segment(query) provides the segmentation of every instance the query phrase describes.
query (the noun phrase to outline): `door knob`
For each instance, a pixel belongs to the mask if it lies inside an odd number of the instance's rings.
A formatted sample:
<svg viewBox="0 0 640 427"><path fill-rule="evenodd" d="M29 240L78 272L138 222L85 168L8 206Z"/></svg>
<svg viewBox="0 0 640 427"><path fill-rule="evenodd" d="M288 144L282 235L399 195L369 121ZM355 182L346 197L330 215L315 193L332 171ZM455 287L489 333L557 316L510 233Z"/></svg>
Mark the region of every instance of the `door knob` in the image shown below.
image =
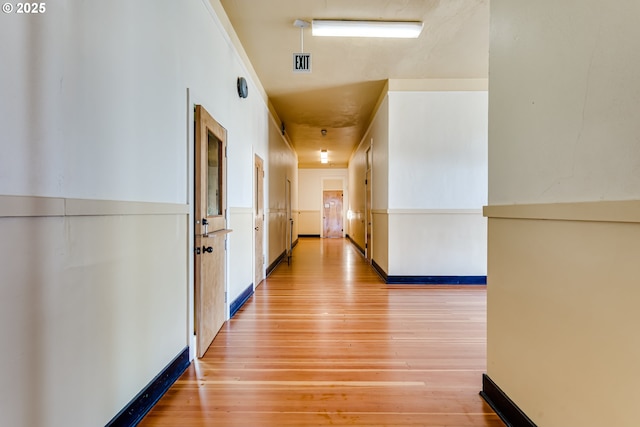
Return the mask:
<svg viewBox="0 0 640 427"><path fill-rule="evenodd" d="M209 246L210 247L204 246L203 247L203 252L212 253L213 251L213 247Z"/></svg>

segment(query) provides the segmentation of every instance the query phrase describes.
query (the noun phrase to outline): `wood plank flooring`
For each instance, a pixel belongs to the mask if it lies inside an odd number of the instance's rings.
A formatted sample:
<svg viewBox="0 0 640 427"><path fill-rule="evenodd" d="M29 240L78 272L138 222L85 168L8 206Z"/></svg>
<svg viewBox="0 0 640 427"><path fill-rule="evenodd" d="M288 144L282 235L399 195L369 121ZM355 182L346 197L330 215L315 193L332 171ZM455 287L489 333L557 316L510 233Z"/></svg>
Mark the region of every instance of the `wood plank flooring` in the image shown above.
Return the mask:
<svg viewBox="0 0 640 427"><path fill-rule="evenodd" d="M484 286L437 287L385 285L350 243L343 239L307 239L301 239L293 252L292 264L283 263L256 290L255 294L222 329L203 358L192 365L142 421L141 426L247 426L437 426L505 426L478 394L485 369L486 291Z"/></svg>

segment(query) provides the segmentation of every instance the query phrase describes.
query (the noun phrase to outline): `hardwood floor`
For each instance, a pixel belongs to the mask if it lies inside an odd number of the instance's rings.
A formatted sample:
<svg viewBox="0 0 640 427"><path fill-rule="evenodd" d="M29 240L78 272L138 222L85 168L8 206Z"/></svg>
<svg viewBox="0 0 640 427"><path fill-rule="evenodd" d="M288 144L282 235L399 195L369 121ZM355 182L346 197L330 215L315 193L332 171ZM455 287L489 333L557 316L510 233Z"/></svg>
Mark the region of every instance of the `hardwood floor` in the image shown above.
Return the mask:
<svg viewBox="0 0 640 427"><path fill-rule="evenodd" d="M221 330L204 357L192 365L143 420L141 426L382 426L505 426L478 394L485 369L486 291L484 286L441 287L385 285L350 243L343 239L301 239L293 252L292 264L283 263L256 290L255 294Z"/></svg>

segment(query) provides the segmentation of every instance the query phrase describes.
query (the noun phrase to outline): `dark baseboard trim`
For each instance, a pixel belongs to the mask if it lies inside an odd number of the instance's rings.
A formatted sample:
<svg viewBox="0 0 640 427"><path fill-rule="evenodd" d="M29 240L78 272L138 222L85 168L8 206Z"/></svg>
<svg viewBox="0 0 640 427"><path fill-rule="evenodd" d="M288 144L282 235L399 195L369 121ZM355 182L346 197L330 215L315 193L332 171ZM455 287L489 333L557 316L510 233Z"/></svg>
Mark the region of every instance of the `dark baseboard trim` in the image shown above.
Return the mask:
<svg viewBox="0 0 640 427"><path fill-rule="evenodd" d="M396 276L398 275L391 276L386 273L373 259L372 261L372 265L375 270L385 282L387 284L394 284L437 285L486 285L487 281L487 276Z"/></svg>
<svg viewBox="0 0 640 427"><path fill-rule="evenodd" d="M269 265L266 271L266 276L267 278L279 264L282 260L286 258L286 250L285 250Z"/></svg>
<svg viewBox="0 0 640 427"><path fill-rule="evenodd" d="M292 249L295 248L299 241L299 240L297 237L296 239L293 243L292 245Z"/></svg>
<svg viewBox="0 0 640 427"><path fill-rule="evenodd" d="M301 238L320 238L320 234L299 234L298 237Z"/></svg>
<svg viewBox="0 0 640 427"><path fill-rule="evenodd" d="M371 264L374 269L385 282L386 283L387 283L388 277L387 273L377 264L375 260L372 259Z"/></svg>
<svg viewBox="0 0 640 427"><path fill-rule="evenodd" d="M364 257L365 254L365 250L358 245L347 233L345 236L358 250Z"/></svg>
<svg viewBox="0 0 640 427"><path fill-rule="evenodd" d="M535 424L490 378L487 374L483 374L483 388L480 395L491 407L508 427L537 427Z"/></svg>
<svg viewBox="0 0 640 427"><path fill-rule="evenodd" d="M236 313L254 293L254 288L252 282L230 305L230 318L232 318Z"/></svg>
<svg viewBox="0 0 640 427"><path fill-rule="evenodd" d="M387 276L386 284L425 284L429 285L433 284L452 285L486 285L487 281L487 276Z"/></svg>
<svg viewBox="0 0 640 427"><path fill-rule="evenodd" d="M105 427L129 427L137 425L172 385L190 365L189 354L189 347L186 347L142 390L111 420L107 423Z"/></svg>

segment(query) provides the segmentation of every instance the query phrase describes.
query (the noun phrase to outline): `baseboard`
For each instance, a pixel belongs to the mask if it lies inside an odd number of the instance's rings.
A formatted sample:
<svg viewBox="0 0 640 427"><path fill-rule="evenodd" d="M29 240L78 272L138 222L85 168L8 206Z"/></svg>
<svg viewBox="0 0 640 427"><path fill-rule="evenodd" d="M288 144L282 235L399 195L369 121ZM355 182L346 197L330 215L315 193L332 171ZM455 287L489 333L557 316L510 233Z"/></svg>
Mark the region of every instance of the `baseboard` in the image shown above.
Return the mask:
<svg viewBox="0 0 640 427"><path fill-rule="evenodd" d="M365 254L365 250L358 245L347 233L345 236L358 250L364 257Z"/></svg>
<svg viewBox="0 0 640 427"><path fill-rule="evenodd" d="M252 282L230 305L230 318L232 318L236 313L254 293L254 288Z"/></svg>
<svg viewBox="0 0 640 427"><path fill-rule="evenodd" d="M111 420L107 423L105 427L128 427L137 425L165 393L190 365L189 354L189 347L187 347L179 354L142 390Z"/></svg>
<svg viewBox="0 0 640 427"><path fill-rule="evenodd" d="M385 282L387 284L413 284L418 285L422 284L427 285L486 285L487 281L487 276L407 276L389 275L372 259L372 265L375 270Z"/></svg>
<svg viewBox="0 0 640 427"><path fill-rule="evenodd" d="M292 244L292 249L296 247L299 241L299 240L297 237L294 242Z"/></svg>
<svg viewBox="0 0 640 427"><path fill-rule="evenodd" d="M283 251L268 267L266 271L266 276L267 278L279 264L282 260L286 258L286 251Z"/></svg>
<svg viewBox="0 0 640 427"><path fill-rule="evenodd" d="M424 284L431 285L435 284L448 285L486 285L487 281L487 276L387 276L386 280L387 284L417 284L415 285Z"/></svg>
<svg viewBox="0 0 640 427"><path fill-rule="evenodd" d="M387 273L377 264L375 260L372 259L371 264L374 269L383 280L387 283L388 277Z"/></svg>
<svg viewBox="0 0 640 427"><path fill-rule="evenodd" d="M527 416L490 378L487 374L483 374L483 388L479 395L485 400L508 427L536 427L535 423L530 419Z"/></svg>
<svg viewBox="0 0 640 427"><path fill-rule="evenodd" d="M301 238L320 238L320 234L298 234L298 237Z"/></svg>

